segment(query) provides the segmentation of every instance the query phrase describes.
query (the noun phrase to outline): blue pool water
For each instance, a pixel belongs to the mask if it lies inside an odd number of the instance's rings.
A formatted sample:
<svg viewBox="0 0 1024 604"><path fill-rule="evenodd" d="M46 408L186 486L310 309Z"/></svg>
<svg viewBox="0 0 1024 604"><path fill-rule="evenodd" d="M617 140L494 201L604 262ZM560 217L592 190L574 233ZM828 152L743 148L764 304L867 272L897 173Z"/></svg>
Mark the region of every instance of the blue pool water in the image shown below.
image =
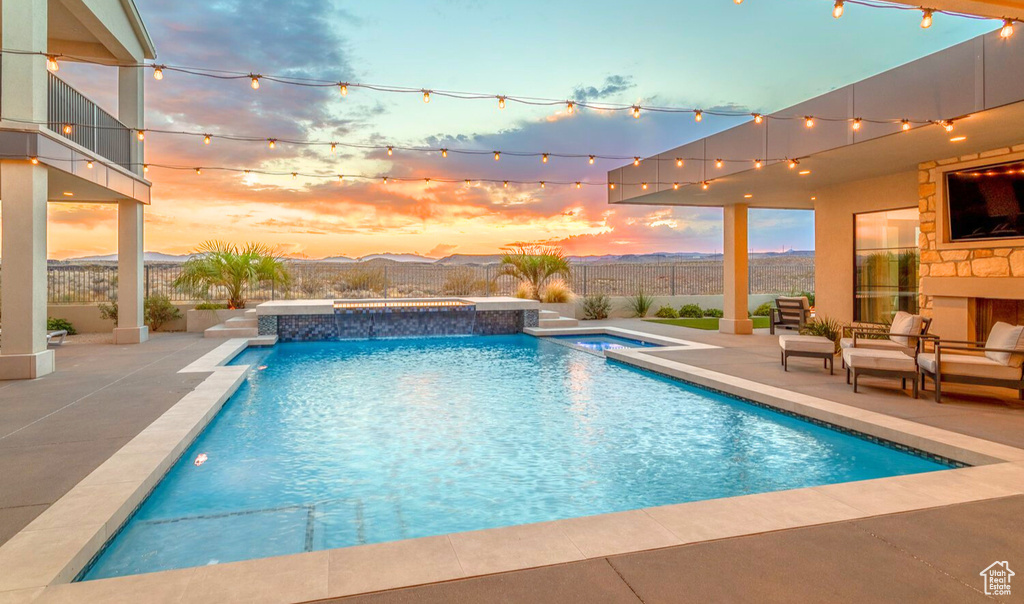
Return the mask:
<svg viewBox="0 0 1024 604"><path fill-rule="evenodd" d="M611 349L656 347L657 345L638 340L605 334L590 334L586 335L551 336L552 339L581 349L597 352L603 352Z"/></svg>
<svg viewBox="0 0 1024 604"><path fill-rule="evenodd" d="M252 365L249 377L88 571L91 579L633 509L642 507L944 469L940 464L618 364L542 339L523 335L284 344L245 352L234 362Z"/></svg>

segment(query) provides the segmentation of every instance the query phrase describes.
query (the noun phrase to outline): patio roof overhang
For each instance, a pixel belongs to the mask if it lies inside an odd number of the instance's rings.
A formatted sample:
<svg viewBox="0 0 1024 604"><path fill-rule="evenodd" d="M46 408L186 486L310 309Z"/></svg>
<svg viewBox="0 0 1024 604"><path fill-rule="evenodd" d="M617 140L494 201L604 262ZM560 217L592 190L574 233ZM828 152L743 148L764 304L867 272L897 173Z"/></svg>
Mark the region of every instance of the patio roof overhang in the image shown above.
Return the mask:
<svg viewBox="0 0 1024 604"><path fill-rule="evenodd" d="M1012 74L1024 73L1024 39L1003 40L990 33L770 115L846 118L842 121L817 120L813 128L807 128L801 119L752 121L642 160L638 166L630 164L608 172L608 201L613 204L664 205L720 207L737 204L768 208L811 209L817 192L843 183L918 170L919 163L1019 144L1024 140L1024 80ZM954 119L954 132L948 133L941 125L921 125L904 132L897 119L905 117L916 121ZM864 123L856 133L847 120L858 117L896 118L897 123ZM798 159L799 165L792 170L786 161L766 161L761 169L754 168L752 158L768 160ZM714 166L716 158L749 160ZM707 191L695 184L701 181L710 182ZM676 158L686 158L683 167L677 167ZM967 137L954 143L952 137Z"/></svg>
<svg viewBox="0 0 1024 604"><path fill-rule="evenodd" d="M1010 18L1019 19L1024 18L1024 1L1018 0L932 0L926 4L930 8L951 11L993 18Z"/></svg>

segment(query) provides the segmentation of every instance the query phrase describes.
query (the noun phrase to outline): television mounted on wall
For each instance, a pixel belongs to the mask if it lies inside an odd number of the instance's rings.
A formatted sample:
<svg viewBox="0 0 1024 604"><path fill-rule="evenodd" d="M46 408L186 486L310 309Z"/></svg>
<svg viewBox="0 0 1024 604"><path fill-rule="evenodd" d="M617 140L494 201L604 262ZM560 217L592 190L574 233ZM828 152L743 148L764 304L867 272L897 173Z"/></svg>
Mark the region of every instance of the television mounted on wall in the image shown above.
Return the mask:
<svg viewBox="0 0 1024 604"><path fill-rule="evenodd" d="M946 199L950 241L963 241L1024 238L1024 161L946 172Z"/></svg>

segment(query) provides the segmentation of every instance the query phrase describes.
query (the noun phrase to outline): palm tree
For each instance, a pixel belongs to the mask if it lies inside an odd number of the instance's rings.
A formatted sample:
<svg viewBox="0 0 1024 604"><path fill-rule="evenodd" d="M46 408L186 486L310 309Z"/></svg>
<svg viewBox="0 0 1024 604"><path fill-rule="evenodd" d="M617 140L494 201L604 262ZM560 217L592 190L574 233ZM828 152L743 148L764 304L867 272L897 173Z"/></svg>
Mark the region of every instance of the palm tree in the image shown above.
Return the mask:
<svg viewBox="0 0 1024 604"><path fill-rule="evenodd" d="M501 269L503 274L511 275L522 282L529 283L534 298L540 301L542 289L547 280L556 275L569 278L570 274L570 263L560 248L525 244L515 244L507 248L501 260Z"/></svg>
<svg viewBox="0 0 1024 604"><path fill-rule="evenodd" d="M266 282L287 285L291 278L284 263L268 245L257 243L247 243L242 246L214 240L203 242L183 265L180 275L173 282L174 287L193 293L204 299L209 299L211 288L220 287L226 289L228 307L234 309L245 308L244 291L247 286L256 286Z"/></svg>

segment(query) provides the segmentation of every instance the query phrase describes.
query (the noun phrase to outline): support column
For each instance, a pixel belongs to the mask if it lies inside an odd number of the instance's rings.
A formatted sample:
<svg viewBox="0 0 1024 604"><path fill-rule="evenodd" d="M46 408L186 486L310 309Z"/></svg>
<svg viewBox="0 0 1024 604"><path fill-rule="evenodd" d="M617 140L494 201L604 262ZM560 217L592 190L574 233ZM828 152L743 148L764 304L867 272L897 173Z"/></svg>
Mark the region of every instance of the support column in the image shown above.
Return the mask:
<svg viewBox="0 0 1024 604"><path fill-rule="evenodd" d="M145 125L144 118L144 69L140 67L118 67L118 119L129 128L136 129L144 129ZM144 147L144 142L139 140L133 131L130 141L130 160L132 164L132 171L143 177Z"/></svg>
<svg viewBox="0 0 1024 604"><path fill-rule="evenodd" d="M2 232L2 288L0 292L0 313L3 323L0 339L0 379L32 379L54 371L54 352L47 349L46 336L47 301L47 215L48 173L45 167L21 160L0 161L0 228ZM2 81L0 101L5 118L44 121L47 116L47 74L44 56L2 54ZM47 0L2 1L2 29L0 39L3 47L45 52L47 48Z"/></svg>
<svg viewBox="0 0 1024 604"><path fill-rule="evenodd" d="M114 344L136 344L148 340L148 328L144 322L144 300L143 211L144 205L134 200L120 200L118 207L118 323L114 331Z"/></svg>
<svg viewBox="0 0 1024 604"><path fill-rule="evenodd" d="M748 297L749 293L748 272L748 206L744 204L724 206L724 263L724 317L720 322L720 332L734 334L753 334L753 322L748 316Z"/></svg>

